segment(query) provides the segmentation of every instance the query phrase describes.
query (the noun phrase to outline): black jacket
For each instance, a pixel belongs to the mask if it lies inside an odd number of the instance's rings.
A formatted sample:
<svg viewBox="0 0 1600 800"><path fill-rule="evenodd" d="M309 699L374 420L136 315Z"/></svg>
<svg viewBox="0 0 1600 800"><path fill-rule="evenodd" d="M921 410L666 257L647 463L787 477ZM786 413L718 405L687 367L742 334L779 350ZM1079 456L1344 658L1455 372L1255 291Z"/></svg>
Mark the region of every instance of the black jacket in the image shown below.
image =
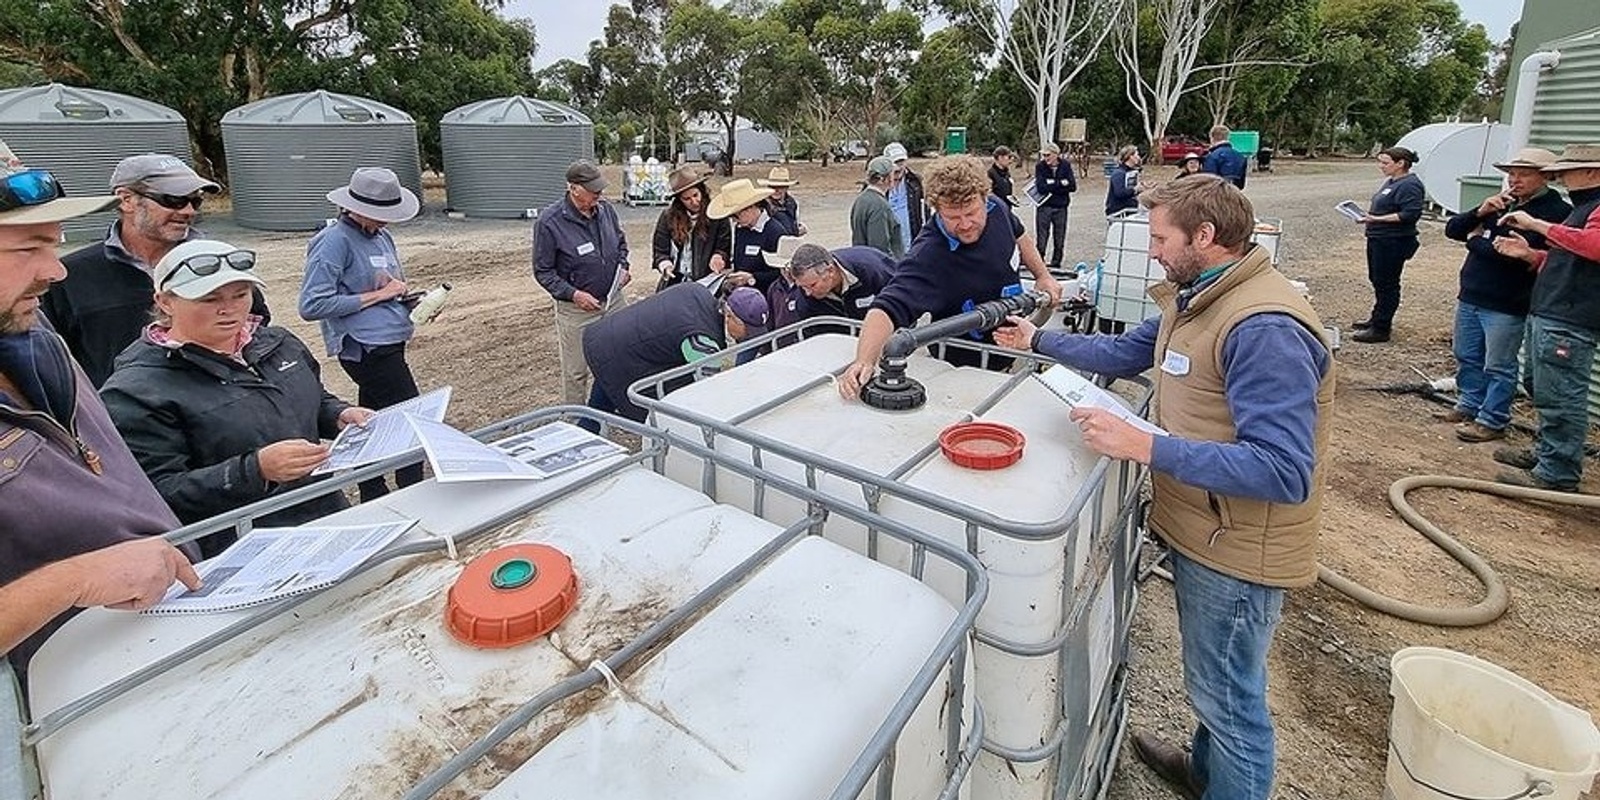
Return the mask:
<svg viewBox="0 0 1600 800"><path fill-rule="evenodd" d="M721 254L726 262L731 263L730 252L732 237L729 218L715 219L704 218L702 224L691 231L690 235L694 237L693 259L687 274L680 266L676 275L662 280L660 288L687 280L699 280L710 273L710 260L714 254ZM678 245L673 241L669 207L659 215L652 238L652 253L651 266L656 269L663 260L677 265Z"/></svg>
<svg viewBox="0 0 1600 800"><path fill-rule="evenodd" d="M142 336L117 359L117 369L100 393L107 409L136 459L177 516L186 524L205 519L308 483L310 478L288 484L269 484L262 475L257 453L265 445L288 439L316 440L337 436L339 414L349 406L322 388L319 365L302 342L283 327L261 327L241 354L248 366L190 343L176 350L152 343ZM341 495L333 493L262 518L261 526L292 526L347 507Z"/></svg>
<svg viewBox="0 0 1600 800"><path fill-rule="evenodd" d="M1500 222L1504 213L1479 218L1476 208L1469 208L1449 218L1444 228L1448 238L1465 243L1468 252L1460 272L1458 300L1464 303L1515 316L1527 316L1537 273L1532 265L1522 260L1502 255L1493 249L1492 238L1509 232ZM1517 208L1541 220L1560 224L1571 212L1571 206L1554 189L1547 189ZM1531 231L1519 231L1532 248L1540 250L1549 249L1544 236Z"/></svg>
<svg viewBox="0 0 1600 800"><path fill-rule="evenodd" d="M798 205L793 195L786 195L781 202L772 197L763 203L771 221L783 228L783 235L794 236L799 236L799 222Z"/></svg>
<svg viewBox="0 0 1600 800"><path fill-rule="evenodd" d="M95 387L103 386L113 369L116 357L140 336L152 319L154 286L150 273L112 240L109 234L107 241L82 248L61 259L68 272L66 279L53 285L41 300L41 307ZM270 322L270 313L260 289L255 287L252 313L263 318L263 324Z"/></svg>
<svg viewBox="0 0 1600 800"><path fill-rule="evenodd" d="M1069 159L1065 157L1059 157L1056 165L1053 169L1043 158L1038 161L1035 168L1034 190L1041 198L1040 205L1048 207L1066 207L1070 205L1072 193L1078 190L1075 174Z"/></svg>
<svg viewBox="0 0 1600 800"><path fill-rule="evenodd" d="M1536 281L1530 309L1530 314L1590 331L1600 331L1600 261L1582 256L1552 243L1546 259ZM1600 214L1600 187L1569 190L1569 196L1575 207L1562 225L1581 230L1593 227Z"/></svg>
<svg viewBox="0 0 1600 800"><path fill-rule="evenodd" d="M634 421L645 421L646 411L628 400L627 386L645 377L688 363L691 355L697 358L712 355L726 346L725 324L715 296L705 287L693 281L668 287L660 292L608 314L586 327L583 332L584 356L596 382L615 408L607 409Z"/></svg>
<svg viewBox="0 0 1600 800"><path fill-rule="evenodd" d="M922 180L919 174L915 173L908 165L904 169L902 179L906 187L907 195L908 214L910 226L908 241L913 240L917 237L926 221L925 197Z"/></svg>
<svg viewBox="0 0 1600 800"><path fill-rule="evenodd" d="M1005 169L994 163L989 167L988 174L991 181L993 194L1012 207L1016 207L1017 203L1013 198L1014 189L1009 170Z"/></svg>

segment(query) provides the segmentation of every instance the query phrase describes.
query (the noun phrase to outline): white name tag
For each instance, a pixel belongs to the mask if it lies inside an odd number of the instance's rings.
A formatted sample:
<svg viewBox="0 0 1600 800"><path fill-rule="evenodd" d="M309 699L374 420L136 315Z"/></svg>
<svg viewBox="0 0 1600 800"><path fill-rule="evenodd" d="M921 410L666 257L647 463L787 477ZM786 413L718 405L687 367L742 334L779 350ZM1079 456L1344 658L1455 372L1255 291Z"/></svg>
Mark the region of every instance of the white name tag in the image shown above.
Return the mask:
<svg viewBox="0 0 1600 800"><path fill-rule="evenodd" d="M587 255L595 251L595 245L590 242L586 242L577 246L576 251L577 255Z"/></svg>
<svg viewBox="0 0 1600 800"><path fill-rule="evenodd" d="M388 269L388 259L384 256L376 255L374 256L369 256L369 264L375 269Z"/></svg>
<svg viewBox="0 0 1600 800"><path fill-rule="evenodd" d="M748 256L755 256L760 254L760 245L748 245L745 249L745 254Z"/></svg>
<svg viewBox="0 0 1600 800"><path fill-rule="evenodd" d="M1383 188L1380 193L1382 195L1387 195L1391 193L1392 189L1390 188Z"/></svg>
<svg viewBox="0 0 1600 800"><path fill-rule="evenodd" d="M1160 368L1163 372L1176 376L1183 376L1188 374L1190 369L1190 358L1183 354L1169 349Z"/></svg>
<svg viewBox="0 0 1600 800"><path fill-rule="evenodd" d="M875 295L870 295L865 297L857 299L855 303L855 308L869 308L875 298Z"/></svg>

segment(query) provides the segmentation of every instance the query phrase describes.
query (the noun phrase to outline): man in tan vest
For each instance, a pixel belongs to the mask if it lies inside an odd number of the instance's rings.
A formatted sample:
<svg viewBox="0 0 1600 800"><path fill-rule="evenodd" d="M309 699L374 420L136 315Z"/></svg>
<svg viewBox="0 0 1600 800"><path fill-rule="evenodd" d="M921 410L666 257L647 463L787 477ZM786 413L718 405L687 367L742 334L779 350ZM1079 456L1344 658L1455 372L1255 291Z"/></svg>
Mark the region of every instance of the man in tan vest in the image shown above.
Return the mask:
<svg viewBox="0 0 1600 800"><path fill-rule="evenodd" d="M1271 263L1265 250L1250 243L1254 211L1241 191L1218 176L1197 175L1163 185L1140 196L1150 213L1150 253L1165 267L1167 280L1149 290L1163 313L1119 337L1041 332L1020 317L994 334L1000 345L1037 351L1076 368L1112 376L1135 375L1156 366L1153 420L1170 435L1148 434L1101 410L1073 409L1085 443L1101 455L1138 461L1152 469L1154 497L1150 526L1171 548L1186 690L1199 722L1189 752L1147 734L1134 733L1135 752L1185 797L1215 800L1263 800L1270 796L1274 767L1274 734L1266 702L1267 654L1281 611L1285 588L1314 583L1322 485L1318 469L1327 446L1333 395L1332 359L1318 316Z"/></svg>

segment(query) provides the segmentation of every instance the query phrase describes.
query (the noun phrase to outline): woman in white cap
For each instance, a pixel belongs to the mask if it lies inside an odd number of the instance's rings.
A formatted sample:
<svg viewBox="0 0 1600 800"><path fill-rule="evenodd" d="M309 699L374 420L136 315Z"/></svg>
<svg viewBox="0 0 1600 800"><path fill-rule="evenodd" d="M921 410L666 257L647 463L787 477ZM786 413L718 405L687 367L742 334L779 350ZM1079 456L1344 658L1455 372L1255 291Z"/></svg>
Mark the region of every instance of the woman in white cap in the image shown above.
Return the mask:
<svg viewBox="0 0 1600 800"><path fill-rule="evenodd" d="M265 285L255 272L256 254L221 241L193 240L177 246L154 266L156 321L116 359L117 368L100 392L114 423L157 490L183 523L193 523L304 485L313 469L327 458L329 450L319 440L334 437L345 425L365 423L374 412L347 404L323 388L318 364L305 344L284 328L265 326L250 312L253 288ZM266 516L260 525L293 526L346 507L341 494L331 494ZM236 539L231 532L215 534L199 541L204 557L214 556Z"/></svg>
<svg viewBox="0 0 1600 800"><path fill-rule="evenodd" d="M764 295L768 288L779 276L778 270L766 262L765 254L776 252L780 238L784 235L782 229L772 222L762 203L773 195L773 189L756 186L750 179L736 179L722 186L709 205L707 215L713 219L732 218L733 224L731 265L734 270L749 273L754 279L756 288Z"/></svg>
<svg viewBox="0 0 1600 800"><path fill-rule="evenodd" d="M727 268L729 251L732 245L732 234L726 219L711 220L705 213L711 197L706 185L707 178L690 165L673 170L669 178L671 202L658 218L652 239L652 261L661 275L656 291L686 280L698 280L713 272L724 272Z"/></svg>
<svg viewBox="0 0 1600 800"><path fill-rule="evenodd" d="M327 355L335 357L358 388L358 403L379 410L418 396L420 392L406 360L405 347L414 332L407 299L408 288L393 238L385 226L414 218L421 207L418 198L387 168L364 167L354 171L349 184L326 195L339 210L337 221L318 232L309 244L298 309L303 319L319 322ZM387 493L388 486L382 477L360 483L359 492L363 503ZM396 470L396 482L402 487L421 481L423 474L421 463Z"/></svg>

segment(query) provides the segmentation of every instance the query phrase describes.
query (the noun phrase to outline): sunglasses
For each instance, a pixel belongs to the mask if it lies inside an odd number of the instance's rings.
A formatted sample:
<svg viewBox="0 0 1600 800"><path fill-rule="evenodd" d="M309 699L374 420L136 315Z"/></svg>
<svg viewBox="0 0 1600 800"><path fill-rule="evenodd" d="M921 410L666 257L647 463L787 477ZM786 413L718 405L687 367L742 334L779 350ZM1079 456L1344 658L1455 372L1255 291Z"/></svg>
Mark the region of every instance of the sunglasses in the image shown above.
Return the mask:
<svg viewBox="0 0 1600 800"><path fill-rule="evenodd" d="M31 206L42 205L65 196L66 192L52 174L44 170L30 169L7 174L0 183L0 212Z"/></svg>
<svg viewBox="0 0 1600 800"><path fill-rule="evenodd" d="M256 252L248 250L237 250L226 254L198 254L182 260L161 282L157 289L162 290L173 283L181 271L186 269L196 278L215 274L225 266L240 272L250 272L256 264ZM187 279L178 283L188 283Z"/></svg>
<svg viewBox="0 0 1600 800"><path fill-rule="evenodd" d="M203 196L197 193L192 195L174 195L131 190L136 194L170 210L180 210L188 205L198 212L203 201Z"/></svg>

